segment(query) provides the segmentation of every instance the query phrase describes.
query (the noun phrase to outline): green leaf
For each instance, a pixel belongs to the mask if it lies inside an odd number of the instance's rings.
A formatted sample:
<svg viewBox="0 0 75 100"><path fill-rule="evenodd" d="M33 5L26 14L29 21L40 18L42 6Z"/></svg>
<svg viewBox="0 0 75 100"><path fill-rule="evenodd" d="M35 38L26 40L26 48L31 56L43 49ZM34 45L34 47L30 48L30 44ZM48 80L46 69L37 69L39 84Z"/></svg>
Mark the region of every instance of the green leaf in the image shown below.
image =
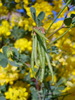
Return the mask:
<svg viewBox="0 0 75 100"><path fill-rule="evenodd" d="M69 18L65 18L64 23L66 26L70 26L72 22L72 18L70 16Z"/></svg>
<svg viewBox="0 0 75 100"><path fill-rule="evenodd" d="M28 55L22 54L21 53L20 58L21 62L25 63L26 62L30 61L30 57Z"/></svg>
<svg viewBox="0 0 75 100"><path fill-rule="evenodd" d="M36 11L34 7L30 7L31 14L34 21L36 22Z"/></svg>
<svg viewBox="0 0 75 100"><path fill-rule="evenodd" d="M0 100L6 100L4 96L2 96L1 95Z"/></svg>
<svg viewBox="0 0 75 100"><path fill-rule="evenodd" d="M4 54L2 53L0 53L0 64L2 67L6 67L8 63L8 61Z"/></svg>
<svg viewBox="0 0 75 100"><path fill-rule="evenodd" d="M0 97L3 96L3 93L0 93Z"/></svg>
<svg viewBox="0 0 75 100"><path fill-rule="evenodd" d="M45 16L45 14L42 10L42 13L41 11L37 17L37 20L38 18L41 22L44 18Z"/></svg>
<svg viewBox="0 0 75 100"><path fill-rule="evenodd" d="M6 85L2 85L1 87L0 85L0 91L5 92L6 90Z"/></svg>
<svg viewBox="0 0 75 100"><path fill-rule="evenodd" d="M31 100L38 100L39 99L38 96L38 91L33 87L30 88L30 89L32 96L31 94L32 98Z"/></svg>
<svg viewBox="0 0 75 100"><path fill-rule="evenodd" d="M72 24L75 24L75 16L72 20Z"/></svg>
<svg viewBox="0 0 75 100"><path fill-rule="evenodd" d="M36 22L38 26L42 26L43 25L41 21L44 19L45 15L46 14L42 11L43 12L40 12L36 19Z"/></svg>
<svg viewBox="0 0 75 100"><path fill-rule="evenodd" d="M57 90L55 90L54 92L53 90L53 95L60 95L61 92Z"/></svg>
<svg viewBox="0 0 75 100"><path fill-rule="evenodd" d="M75 24L75 20L74 21L73 19L72 24Z"/></svg>
<svg viewBox="0 0 75 100"><path fill-rule="evenodd" d="M8 63L8 60L5 58L4 58L0 60L0 64L2 67L6 67Z"/></svg>
<svg viewBox="0 0 75 100"><path fill-rule="evenodd" d="M55 85L54 91L59 91L64 90L65 86L60 86L56 87Z"/></svg>
<svg viewBox="0 0 75 100"><path fill-rule="evenodd" d="M0 52L0 60L6 57L5 56L4 54Z"/></svg>
<svg viewBox="0 0 75 100"><path fill-rule="evenodd" d="M8 63L9 61L10 65L18 67L23 65L20 63L15 62L17 61L12 61L8 60Z"/></svg>
<svg viewBox="0 0 75 100"><path fill-rule="evenodd" d="M16 56L17 60L19 58L19 54L16 48L12 47L5 46L1 49L3 50L3 53L6 57L10 57L12 55Z"/></svg>
<svg viewBox="0 0 75 100"><path fill-rule="evenodd" d="M42 22L38 19L36 19L36 22L38 26L42 26L43 25Z"/></svg>
<svg viewBox="0 0 75 100"><path fill-rule="evenodd" d="M13 53L17 60L18 58L19 60L19 53L16 48L12 47L11 48L11 49Z"/></svg>
<svg viewBox="0 0 75 100"><path fill-rule="evenodd" d="M71 14L70 18L71 17L74 18L75 16L75 14Z"/></svg>
<svg viewBox="0 0 75 100"><path fill-rule="evenodd" d="M51 46L51 48L47 50L48 53L52 53L57 54L59 53L58 48L55 46Z"/></svg>
<svg viewBox="0 0 75 100"><path fill-rule="evenodd" d="M64 90L65 86L60 86L56 89L60 91L63 90Z"/></svg>
<svg viewBox="0 0 75 100"><path fill-rule="evenodd" d="M64 83L66 80L65 78L61 78L57 83L56 86L58 86Z"/></svg>
<svg viewBox="0 0 75 100"><path fill-rule="evenodd" d="M7 58L8 46L3 46L2 49L3 53Z"/></svg>
<svg viewBox="0 0 75 100"><path fill-rule="evenodd" d="M14 26L11 32L12 37L15 39L23 38L27 33L25 30L17 26ZM16 35L16 33L17 33L17 34Z"/></svg>

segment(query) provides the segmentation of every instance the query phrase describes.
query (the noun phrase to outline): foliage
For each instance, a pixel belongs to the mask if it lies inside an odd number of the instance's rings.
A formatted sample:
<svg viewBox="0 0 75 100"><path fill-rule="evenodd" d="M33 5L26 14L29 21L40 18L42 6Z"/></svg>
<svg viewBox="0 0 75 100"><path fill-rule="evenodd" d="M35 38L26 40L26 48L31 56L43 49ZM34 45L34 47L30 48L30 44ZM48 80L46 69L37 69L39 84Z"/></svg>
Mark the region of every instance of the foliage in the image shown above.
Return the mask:
<svg viewBox="0 0 75 100"><path fill-rule="evenodd" d="M75 27L75 0L0 0L0 100L67 100L72 99L70 100L75 100L75 48L75 31L74 33Z"/></svg>

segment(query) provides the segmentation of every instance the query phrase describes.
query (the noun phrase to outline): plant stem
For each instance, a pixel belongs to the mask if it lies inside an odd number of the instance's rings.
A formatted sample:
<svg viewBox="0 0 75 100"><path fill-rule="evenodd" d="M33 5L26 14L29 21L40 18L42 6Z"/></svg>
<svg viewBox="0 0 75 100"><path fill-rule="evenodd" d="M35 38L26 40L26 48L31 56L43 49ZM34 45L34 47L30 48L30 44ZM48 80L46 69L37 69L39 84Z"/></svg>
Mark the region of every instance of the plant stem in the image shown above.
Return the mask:
<svg viewBox="0 0 75 100"><path fill-rule="evenodd" d="M61 26L51 34L47 37L49 38L61 29L65 27L63 25Z"/></svg>
<svg viewBox="0 0 75 100"><path fill-rule="evenodd" d="M36 66L38 66L37 61L37 35L35 35L34 40L34 58Z"/></svg>
<svg viewBox="0 0 75 100"><path fill-rule="evenodd" d="M34 35L33 33L32 40L33 40L32 49L31 60L31 66L33 72L34 70L34 41L35 43L34 39Z"/></svg>
<svg viewBox="0 0 75 100"><path fill-rule="evenodd" d="M48 33L48 32L53 24L60 15L68 5L69 4L71 0L68 0L68 1L61 11L60 11L56 17L52 22L48 28L45 34Z"/></svg>
<svg viewBox="0 0 75 100"><path fill-rule="evenodd" d="M60 39L72 28L73 28L73 25L71 26L59 37L50 43L50 45L51 45Z"/></svg>

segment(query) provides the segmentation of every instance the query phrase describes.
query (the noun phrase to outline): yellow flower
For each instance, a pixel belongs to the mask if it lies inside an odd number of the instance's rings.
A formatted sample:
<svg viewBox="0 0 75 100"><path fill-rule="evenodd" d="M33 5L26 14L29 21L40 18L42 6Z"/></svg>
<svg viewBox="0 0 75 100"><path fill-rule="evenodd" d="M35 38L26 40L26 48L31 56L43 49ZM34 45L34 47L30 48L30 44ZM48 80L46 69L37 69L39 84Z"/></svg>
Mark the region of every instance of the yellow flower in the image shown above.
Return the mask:
<svg viewBox="0 0 75 100"><path fill-rule="evenodd" d="M30 94L29 87L30 85L25 83L21 81L17 81L11 88L10 86L7 92L5 92L5 95L6 99L15 100L28 100L28 98Z"/></svg>
<svg viewBox="0 0 75 100"><path fill-rule="evenodd" d="M30 77L33 78L37 77L36 76L36 74L38 70L38 66L34 65L34 70L31 68L29 68Z"/></svg>
<svg viewBox="0 0 75 100"><path fill-rule="evenodd" d="M0 27L0 35L9 36L11 34L10 29L11 29L10 26L9 22L5 20L4 21L3 19L2 24Z"/></svg>
<svg viewBox="0 0 75 100"><path fill-rule="evenodd" d="M40 2L36 2L32 7L34 7L36 9L36 13L37 15L42 11L44 11L46 15L44 16L47 17L51 14L52 14L52 7L48 2L44 1L41 1L43 2L38 3ZM25 7L25 8L26 9L28 16L32 17L31 16L30 8L29 7Z"/></svg>
<svg viewBox="0 0 75 100"><path fill-rule="evenodd" d="M0 1L0 7L3 5Z"/></svg>
<svg viewBox="0 0 75 100"><path fill-rule="evenodd" d="M47 82L52 80L52 77L50 76L49 75L46 79ZM54 74L53 79L53 83L56 83L57 79L57 78Z"/></svg>
<svg viewBox="0 0 75 100"><path fill-rule="evenodd" d="M3 85L9 83L9 84L13 84L13 82L19 78L19 76L18 72L17 67L9 65L6 65L8 66L4 68L0 66L0 85Z"/></svg>
<svg viewBox="0 0 75 100"><path fill-rule="evenodd" d="M19 3L21 0L15 0L15 2Z"/></svg>
<svg viewBox="0 0 75 100"><path fill-rule="evenodd" d="M31 44L32 46L32 42L27 40L26 38L21 38L17 40L16 41L14 45L16 49L17 48L21 50L22 51L26 50L31 51L32 49Z"/></svg>
<svg viewBox="0 0 75 100"><path fill-rule="evenodd" d="M75 100L75 86L71 87L66 87L66 89L62 92L67 92L62 94L67 96L64 96L64 100ZM63 97L59 97L59 99L57 100L62 100Z"/></svg>

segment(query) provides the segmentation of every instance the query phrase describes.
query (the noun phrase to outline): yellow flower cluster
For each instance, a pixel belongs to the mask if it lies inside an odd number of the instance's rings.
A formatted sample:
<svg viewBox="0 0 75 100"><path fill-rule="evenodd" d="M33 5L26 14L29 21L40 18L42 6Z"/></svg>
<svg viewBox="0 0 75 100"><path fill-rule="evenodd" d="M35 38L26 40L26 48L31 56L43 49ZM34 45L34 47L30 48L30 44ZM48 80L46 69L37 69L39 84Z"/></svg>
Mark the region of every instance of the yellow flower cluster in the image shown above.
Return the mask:
<svg viewBox="0 0 75 100"><path fill-rule="evenodd" d="M48 19L46 18L50 17L51 14L53 14L52 11L52 6L47 2L43 0L41 2L40 0L36 2L32 7L35 7L37 16L41 11L44 11L46 15L45 16L45 20L42 22L45 23L44 25L48 24L47 23L47 21ZM30 9L30 7L25 5L24 6L27 12L27 15L31 17L27 18L22 18L22 16L20 20L18 20L18 24L17 22L18 26L22 27L26 30L32 31L32 27L35 26L36 26L36 24L32 19ZM15 21L11 19L12 21L13 27L16 23L17 20L15 18L16 21ZM50 24L51 21L49 19L49 24ZM17 0L17 2L20 2L20 0ZM18 17L16 15L16 14L14 16ZM18 18L20 18L19 16ZM24 2L24 1L23 0L23 2ZM46 28L47 28L47 27L46 26ZM47 25L47 26L48 26L48 25Z"/></svg>
<svg viewBox="0 0 75 100"><path fill-rule="evenodd" d="M18 72L17 67L9 65L6 65L8 66L4 68L0 66L0 85L3 85L9 83L9 84L13 84L13 82L19 78L19 76Z"/></svg>
<svg viewBox="0 0 75 100"><path fill-rule="evenodd" d="M8 92L5 93L6 97L6 99L15 100L27 100L28 96L28 92L26 92L26 88L20 88L22 87L18 88L12 87L14 88L9 88Z"/></svg>
<svg viewBox="0 0 75 100"><path fill-rule="evenodd" d="M63 3L62 0L53 0L54 6L53 9L54 11L59 12L62 7L62 4ZM58 2L60 2L58 3ZM57 8L57 7L59 7ZM58 6L57 6L58 5Z"/></svg>
<svg viewBox="0 0 75 100"><path fill-rule="evenodd" d="M15 2L19 3L21 0L15 0Z"/></svg>
<svg viewBox="0 0 75 100"><path fill-rule="evenodd" d="M24 2L25 5L28 5L28 0L21 0L23 1L19 0L15 0L16 3L23 2Z"/></svg>
<svg viewBox="0 0 75 100"><path fill-rule="evenodd" d="M23 18L22 20L22 17L20 21L19 19L18 26L24 28L24 30L32 31L33 26L36 26L36 23L31 19L33 18Z"/></svg>
<svg viewBox="0 0 75 100"><path fill-rule="evenodd" d="M64 98L64 100L71 100L69 99L74 100L75 100L75 91L74 93L75 89L75 86L71 86L73 87L66 87L64 91L63 90L63 95L66 95ZM63 97L59 97L59 99L57 100L62 100ZM67 96L65 93L64 92L68 93L67 94Z"/></svg>
<svg viewBox="0 0 75 100"><path fill-rule="evenodd" d="M10 16L10 22L11 28L12 28L19 23L20 20L22 20L22 18L21 14L16 12L12 12Z"/></svg>
<svg viewBox="0 0 75 100"><path fill-rule="evenodd" d="M6 15L8 12L7 7L3 6L3 5L0 1L0 15Z"/></svg>
<svg viewBox="0 0 75 100"><path fill-rule="evenodd" d="M29 94L29 86L31 86L21 81L17 81L11 88L10 86L7 92L5 92L5 95L6 99L15 100L28 100Z"/></svg>
<svg viewBox="0 0 75 100"><path fill-rule="evenodd" d="M64 77L68 80L66 84L66 88L62 91L65 92L67 92L68 96L67 94L64 98L64 100L68 100L72 99L70 100L75 100L75 93L74 95L75 87L75 69L74 71L75 67L75 37L74 39L75 35L74 32L75 28L74 28L68 32L64 37L57 41L58 42L54 44L59 48L59 53L58 55L54 55L53 60L54 58L53 62L53 65L56 66L56 69L57 67L59 71L58 73L58 77ZM55 23L54 23L52 27L51 28L51 34L54 30L55 32L63 23L63 21L59 21ZM60 30L53 35L53 37L50 37L51 41L54 37L54 39L58 37L64 33L67 29L68 28L64 28ZM74 10L73 12L72 10L69 14L69 17L71 14L75 14ZM57 60L58 61L61 63L57 65L56 64L54 65L54 64ZM62 100L62 98L58 99L61 100Z"/></svg>
<svg viewBox="0 0 75 100"><path fill-rule="evenodd" d="M37 15L42 11L44 11L46 15L45 14L46 19L51 13L52 15L52 7L48 2L44 1L40 2L39 4L39 2L35 3L32 7L35 7L36 11L36 15ZM28 7L26 7L26 9L28 16L32 17L31 16L30 8Z"/></svg>
<svg viewBox="0 0 75 100"><path fill-rule="evenodd" d="M14 1L18 4L16 4L16 9L21 9L22 8L22 4L19 2L23 2L24 6L25 9L27 5L28 7L29 1L30 0L16 0Z"/></svg>
<svg viewBox="0 0 75 100"><path fill-rule="evenodd" d="M30 77L33 78L37 77L36 76L37 70L38 72L38 68L35 64L34 69L33 71L32 68L29 68Z"/></svg>
<svg viewBox="0 0 75 100"><path fill-rule="evenodd" d="M11 12L2 4L1 0L0 1L0 18L4 19L6 20L2 20L0 19L1 20L0 24L0 43L2 40L2 36L4 36L8 38L7 36L10 36L10 39L9 39L12 43L9 44L13 44L14 42L14 47L20 50L21 52L19 53L22 53L24 51L30 51L31 53L32 47L32 41L24 36L23 38L16 39L16 40L13 38L12 37L11 31L13 30L13 27L17 26L22 28L26 31L32 31L32 28L37 25L36 24L33 20L31 16L30 7L34 7L36 10L36 15L37 15L42 11L46 12L45 13L45 17L43 21L43 28L47 29L50 24L51 23L53 18L54 18L53 13L52 11L56 11L57 13L61 10L63 6L62 7L63 1L61 0L53 0L53 2L54 6L50 5L50 3L45 0L36 0L36 2L31 5L30 5L31 1L32 0L13 0L17 3L16 4L16 9L15 8ZM65 77L67 80L66 84L65 82L66 88L61 92L65 93L63 92L72 93L64 98L64 100L75 100L75 92L74 94L75 88L75 31L74 33L75 28L74 28L68 32L62 39L58 40L59 41L55 43L55 46L57 46L59 50L59 54L53 55L52 53L53 61L52 65L56 67L58 71L57 75L58 76L54 75L54 83L56 83L59 77ZM28 100L29 94L29 84L25 84L27 83L21 81L17 81L19 78L20 80L22 79L26 76L24 75L29 75L30 72L30 78L35 78L38 67L36 66L34 66L34 74L30 66L28 72L21 74L17 67L13 66L12 66L8 64L6 68L2 68L4 67L0 66L0 84L1 86L7 84L9 84L10 87L8 89L4 94L7 100ZM51 34L59 28L63 23L63 21L59 21L55 23L54 23L49 32L47 35L47 36ZM55 39L64 33L67 29L68 28L63 28L57 32L52 36L49 38L50 40L51 41ZM17 9L21 9L21 8L25 9L27 13L27 15L23 16L20 13L16 12L16 10ZM59 18L64 17L64 15L67 10L66 8L60 16L61 17ZM50 81L52 78L51 76L47 76L46 79L46 81ZM72 15L70 14L75 14L75 11L70 11L72 12L69 12L68 16ZM0 44L0 50L1 52L1 47L5 44ZM60 64L56 64L56 61L60 62L58 63ZM62 98L59 98L59 100L62 100ZM4 18L7 18L7 20ZM1 17L6 17L3 18Z"/></svg>
<svg viewBox="0 0 75 100"><path fill-rule="evenodd" d="M3 5L1 1L1 0L0 1L0 7Z"/></svg>
<svg viewBox="0 0 75 100"><path fill-rule="evenodd" d="M37 15L42 11L46 12L45 13L45 20L44 18L43 22L45 26L45 29L47 29L47 27L50 23L52 21L47 19L53 14L52 11L53 7L47 2L43 0L37 0L37 2L31 7L34 7L36 10L36 15ZM30 8L29 6L25 6L25 8L27 12L27 15L31 18L24 18L23 21L21 20L18 25L21 26L23 26L25 30L27 30L31 31L32 29L32 27L36 26L36 24L32 19L31 15Z"/></svg>
<svg viewBox="0 0 75 100"><path fill-rule="evenodd" d="M3 20L0 26L0 37L1 35L8 36L11 34L10 30L11 28L9 22L5 20Z"/></svg>
<svg viewBox="0 0 75 100"><path fill-rule="evenodd" d="M21 38L15 41L17 42L14 43L14 47L21 50L21 51L25 51L26 50L31 51L32 49L31 44L32 46L32 44L31 40L27 41L29 40L25 38Z"/></svg>

